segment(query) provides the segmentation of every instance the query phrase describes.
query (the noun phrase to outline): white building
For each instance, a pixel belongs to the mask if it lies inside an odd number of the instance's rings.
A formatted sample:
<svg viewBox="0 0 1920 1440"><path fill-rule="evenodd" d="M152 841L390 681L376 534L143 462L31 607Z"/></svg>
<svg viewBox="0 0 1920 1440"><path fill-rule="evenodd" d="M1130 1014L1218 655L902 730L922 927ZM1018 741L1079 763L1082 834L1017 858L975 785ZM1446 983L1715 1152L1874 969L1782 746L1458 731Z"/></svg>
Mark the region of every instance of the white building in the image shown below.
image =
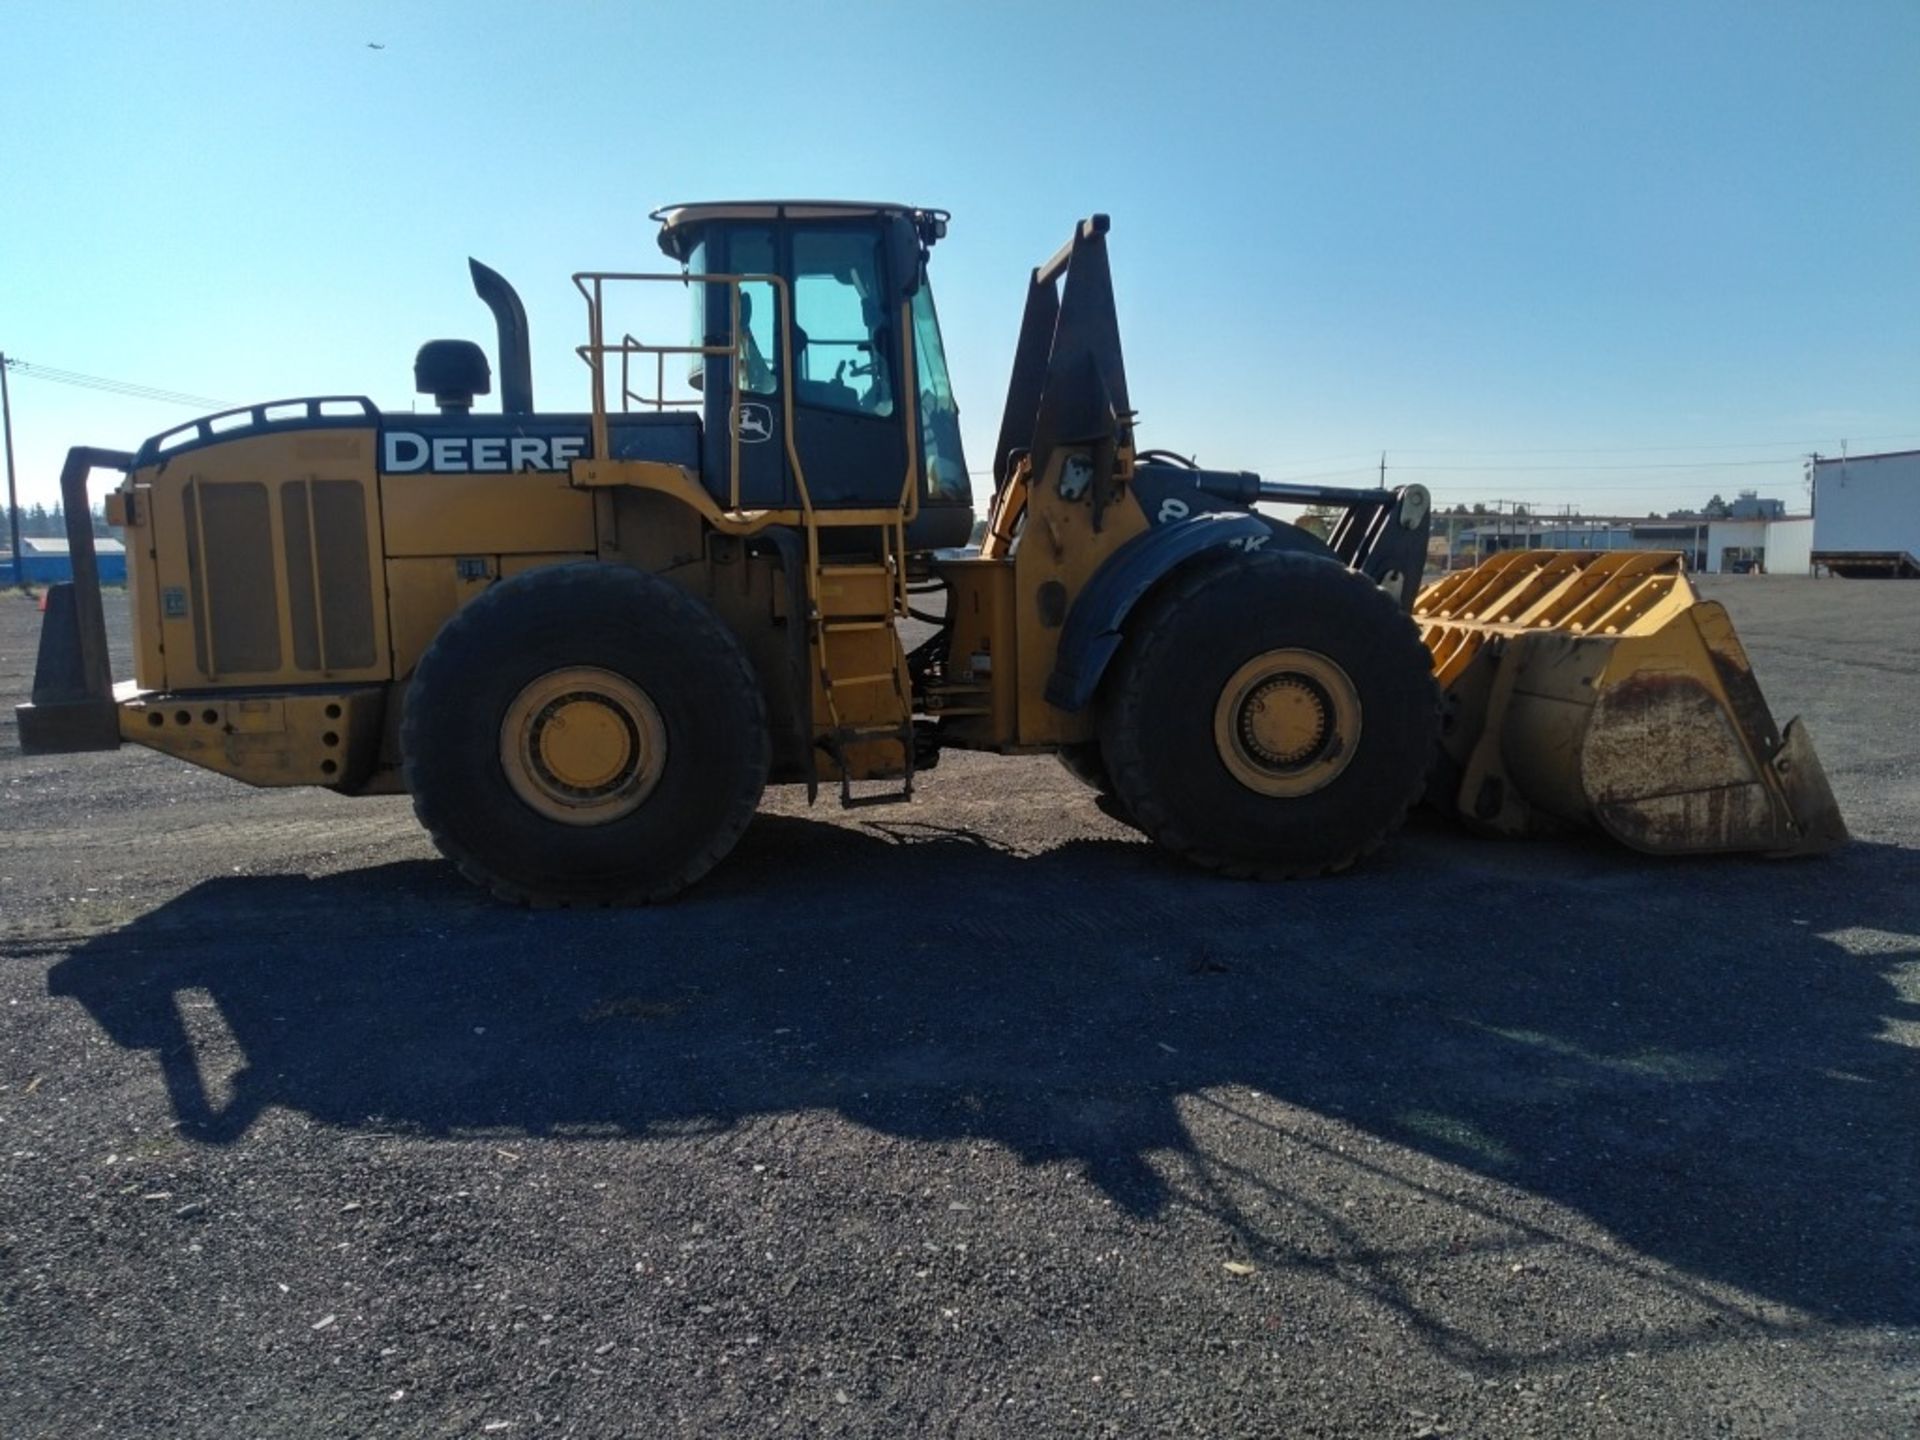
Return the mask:
<svg viewBox="0 0 1920 1440"><path fill-rule="evenodd" d="M1805 575L1811 573L1811 554L1815 522L1812 516L1782 516L1775 518L1727 519L1707 521L1705 569L1708 573L1761 573L1781 575Z"/></svg>
<svg viewBox="0 0 1920 1440"><path fill-rule="evenodd" d="M1841 575L1901 575L1920 577L1920 450L1854 457L1815 458L1813 465L1814 529L1811 561Z"/></svg>

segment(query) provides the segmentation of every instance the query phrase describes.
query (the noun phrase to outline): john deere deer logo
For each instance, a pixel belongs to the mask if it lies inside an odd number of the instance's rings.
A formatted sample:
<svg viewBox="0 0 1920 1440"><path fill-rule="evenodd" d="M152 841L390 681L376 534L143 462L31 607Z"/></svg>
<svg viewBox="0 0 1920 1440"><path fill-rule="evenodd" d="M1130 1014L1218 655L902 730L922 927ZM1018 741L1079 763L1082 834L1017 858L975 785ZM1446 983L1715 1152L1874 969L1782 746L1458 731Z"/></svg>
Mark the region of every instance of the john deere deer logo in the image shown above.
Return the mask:
<svg viewBox="0 0 1920 1440"><path fill-rule="evenodd" d="M735 409L735 435L741 443L758 443L770 440L773 435L773 420L770 407L757 403L743 403Z"/></svg>

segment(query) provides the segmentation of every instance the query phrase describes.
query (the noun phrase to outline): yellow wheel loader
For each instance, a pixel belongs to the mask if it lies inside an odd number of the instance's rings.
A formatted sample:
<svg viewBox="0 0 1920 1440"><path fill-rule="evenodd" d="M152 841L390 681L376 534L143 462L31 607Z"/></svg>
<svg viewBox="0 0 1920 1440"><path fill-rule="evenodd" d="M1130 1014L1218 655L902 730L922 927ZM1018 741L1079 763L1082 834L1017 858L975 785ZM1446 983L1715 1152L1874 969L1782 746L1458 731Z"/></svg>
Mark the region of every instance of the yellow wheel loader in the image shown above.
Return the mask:
<svg viewBox="0 0 1920 1440"><path fill-rule="evenodd" d="M668 271L574 275L585 304L591 407L575 413L534 409L525 311L510 285L476 261L471 274L497 322L500 410L475 412L494 377L478 345L442 339L421 347L414 376L438 413L385 413L356 395L290 399L197 419L124 452L72 450L62 480L77 578L52 592L32 701L17 712L27 751L145 745L257 785L317 785L356 795L405 791L442 852L503 899L545 904L657 901L689 887L729 852L769 784L835 786L847 806L904 800L945 748L1053 754L1168 850L1234 876L1305 876L1342 869L1379 846L1424 793L1481 827L1512 834L1591 823L1651 851L1824 849L1844 834L1804 733L1777 734L1723 614L1693 602L1675 557L1507 556L1418 596L1430 525L1426 492L1279 484L1138 447L1100 215L1031 275L998 441L984 539L975 546L972 490L927 270L945 212L886 204L739 201L656 211ZM135 676L113 685L88 525L87 475L102 466L124 474L108 505L130 554ZM693 297L692 338L641 341L614 322L613 297L665 284ZM1259 509L1269 501L1336 505L1342 515L1326 542ZM667 396L667 366L687 366L692 398ZM907 648L908 619L930 621L929 637Z"/></svg>

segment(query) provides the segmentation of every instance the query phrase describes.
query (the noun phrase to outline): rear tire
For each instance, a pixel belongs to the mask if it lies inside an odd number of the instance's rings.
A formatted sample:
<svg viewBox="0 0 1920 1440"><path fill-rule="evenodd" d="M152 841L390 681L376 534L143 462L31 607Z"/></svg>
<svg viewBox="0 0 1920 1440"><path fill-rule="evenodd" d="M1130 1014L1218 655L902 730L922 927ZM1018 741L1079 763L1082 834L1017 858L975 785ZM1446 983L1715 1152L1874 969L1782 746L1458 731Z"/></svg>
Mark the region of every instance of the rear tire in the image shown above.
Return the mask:
<svg viewBox="0 0 1920 1440"><path fill-rule="evenodd" d="M1420 795L1437 752L1440 702L1428 655L1413 624L1386 593L1337 562L1313 554L1234 554L1209 559L1182 571L1137 614L1102 698L1100 742L1117 795L1139 827L1163 846L1207 868L1240 877L1293 878L1340 871L1382 845Z"/></svg>
<svg viewBox="0 0 1920 1440"><path fill-rule="evenodd" d="M571 563L532 571L497 584L456 613L423 654L407 692L402 730L405 773L416 814L439 848L466 875L508 901L546 905L637 904L670 898L696 881L730 851L756 810L769 770L768 726L761 687L736 638L704 603L655 575L615 566Z"/></svg>

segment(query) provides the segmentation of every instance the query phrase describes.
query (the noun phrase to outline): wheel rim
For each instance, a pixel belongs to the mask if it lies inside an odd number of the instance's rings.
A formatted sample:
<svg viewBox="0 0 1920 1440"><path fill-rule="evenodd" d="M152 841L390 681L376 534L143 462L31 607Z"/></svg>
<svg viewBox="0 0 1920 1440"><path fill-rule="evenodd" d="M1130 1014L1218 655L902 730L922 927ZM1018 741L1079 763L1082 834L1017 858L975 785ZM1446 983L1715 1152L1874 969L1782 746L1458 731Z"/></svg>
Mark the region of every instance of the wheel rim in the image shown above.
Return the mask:
<svg viewBox="0 0 1920 1440"><path fill-rule="evenodd" d="M1339 665L1319 652L1292 648L1271 650L1246 661L1224 685L1216 703L1213 734L1221 761L1238 782L1259 794L1284 797L1301 796L1323 788L1344 771L1356 751L1361 725L1361 704L1353 682Z"/></svg>
<svg viewBox="0 0 1920 1440"><path fill-rule="evenodd" d="M509 706L501 725L500 754L505 774L518 797L540 814L570 825L586 826L610 823L639 809L660 779L667 754L666 732L658 710L646 693L626 677L596 667L570 667L545 673L524 687Z"/></svg>

